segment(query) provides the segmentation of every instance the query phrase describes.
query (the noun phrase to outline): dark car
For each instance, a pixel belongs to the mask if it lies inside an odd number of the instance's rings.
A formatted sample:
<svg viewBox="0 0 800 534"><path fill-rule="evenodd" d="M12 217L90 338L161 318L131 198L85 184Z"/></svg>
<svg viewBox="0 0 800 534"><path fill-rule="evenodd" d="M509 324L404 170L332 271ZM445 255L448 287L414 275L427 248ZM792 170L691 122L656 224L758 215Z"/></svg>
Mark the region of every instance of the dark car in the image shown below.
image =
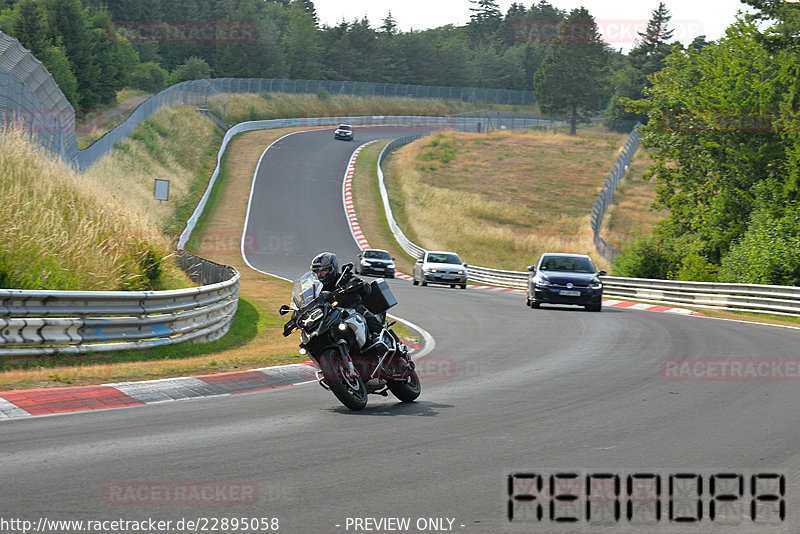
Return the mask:
<svg viewBox="0 0 800 534"><path fill-rule="evenodd" d="M395 274L395 258L391 257L388 251L377 249L368 249L359 254L355 265L356 273L359 274L384 276L390 278L394 278Z"/></svg>
<svg viewBox="0 0 800 534"><path fill-rule="evenodd" d="M605 271L597 271L590 257L586 255L561 253L545 253L540 256L537 265L527 267L531 274L529 278L526 299L526 305L538 309L541 303L552 304L564 304L584 306L589 311L601 311L602 303L603 285L598 276L606 275Z"/></svg>
<svg viewBox="0 0 800 534"><path fill-rule="evenodd" d="M335 139L342 139L350 141L354 140L354 133L351 125L345 124L340 124L334 133L335 135Z"/></svg>

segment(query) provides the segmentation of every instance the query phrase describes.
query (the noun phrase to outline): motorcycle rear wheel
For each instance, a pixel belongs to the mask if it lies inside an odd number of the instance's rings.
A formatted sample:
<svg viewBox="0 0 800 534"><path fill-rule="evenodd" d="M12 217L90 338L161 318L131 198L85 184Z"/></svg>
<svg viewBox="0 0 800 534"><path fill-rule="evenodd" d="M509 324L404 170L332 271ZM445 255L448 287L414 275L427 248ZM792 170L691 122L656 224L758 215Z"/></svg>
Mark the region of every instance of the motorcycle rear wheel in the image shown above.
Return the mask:
<svg viewBox="0 0 800 534"><path fill-rule="evenodd" d="M408 381L389 381L387 385L392 394L402 402L412 402L418 398L421 393L421 385L416 370L412 369Z"/></svg>
<svg viewBox="0 0 800 534"><path fill-rule="evenodd" d="M320 363L326 383L337 398L342 404L351 410L356 411L363 409L367 403L367 398L368 394L364 382L359 376L349 377L346 371L346 363L336 349L331 349L324 352L321 356Z"/></svg>

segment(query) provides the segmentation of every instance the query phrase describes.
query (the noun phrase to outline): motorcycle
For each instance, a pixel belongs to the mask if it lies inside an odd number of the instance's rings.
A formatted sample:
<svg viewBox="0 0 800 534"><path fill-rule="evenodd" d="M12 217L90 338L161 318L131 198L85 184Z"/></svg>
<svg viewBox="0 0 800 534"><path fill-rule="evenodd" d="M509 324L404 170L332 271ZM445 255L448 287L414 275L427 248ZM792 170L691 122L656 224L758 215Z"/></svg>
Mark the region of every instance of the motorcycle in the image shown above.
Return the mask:
<svg viewBox="0 0 800 534"><path fill-rule="evenodd" d="M323 285L313 272L308 272L293 283L291 306L282 305L279 311L281 315L292 313L290 320L284 324L283 336L288 336L300 329L300 354L309 355L317 367L317 380L324 389L331 391L343 405L352 410L361 410L366 406L368 393L388 396L389 391L402 402L412 402L421 394L421 385L407 348L391 328L395 323L385 324L386 311L397 303L385 280L373 280L370 295L363 302L365 307L379 318L384 325L377 342L369 343L366 319L356 309L339 306L337 299L356 288L352 274L353 264L344 265L334 292L323 291Z"/></svg>

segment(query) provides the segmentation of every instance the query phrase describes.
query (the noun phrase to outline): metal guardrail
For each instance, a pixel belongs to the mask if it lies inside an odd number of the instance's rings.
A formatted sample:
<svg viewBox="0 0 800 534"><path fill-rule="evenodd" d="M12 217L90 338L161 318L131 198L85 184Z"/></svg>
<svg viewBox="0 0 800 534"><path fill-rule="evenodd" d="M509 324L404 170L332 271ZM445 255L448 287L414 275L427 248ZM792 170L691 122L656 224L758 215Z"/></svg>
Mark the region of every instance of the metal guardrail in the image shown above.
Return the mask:
<svg viewBox="0 0 800 534"><path fill-rule="evenodd" d="M149 348L188 341L209 341L220 338L227 332L238 305L239 274L235 269L214 264L181 251L181 262L194 265L199 274L225 280L200 287L167 291L37 291L0 289L0 356L29 356L55 354L79 354Z"/></svg>
<svg viewBox="0 0 800 534"><path fill-rule="evenodd" d="M800 287L699 282L628 278L624 277L603 277L605 295L663 304L684 305L700 308L751 312L793 316L800 316Z"/></svg>

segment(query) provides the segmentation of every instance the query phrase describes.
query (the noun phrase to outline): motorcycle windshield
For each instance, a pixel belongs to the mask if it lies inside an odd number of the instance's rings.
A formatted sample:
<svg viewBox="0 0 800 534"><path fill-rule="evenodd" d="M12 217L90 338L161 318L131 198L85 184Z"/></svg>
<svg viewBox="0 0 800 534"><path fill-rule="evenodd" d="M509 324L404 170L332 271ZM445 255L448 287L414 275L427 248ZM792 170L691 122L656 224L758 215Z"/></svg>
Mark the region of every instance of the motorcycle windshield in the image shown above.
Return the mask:
<svg viewBox="0 0 800 534"><path fill-rule="evenodd" d="M300 278L294 282L292 290L292 307L298 310L303 308L310 303L315 300L322 290L322 284L314 273L309 271Z"/></svg>

